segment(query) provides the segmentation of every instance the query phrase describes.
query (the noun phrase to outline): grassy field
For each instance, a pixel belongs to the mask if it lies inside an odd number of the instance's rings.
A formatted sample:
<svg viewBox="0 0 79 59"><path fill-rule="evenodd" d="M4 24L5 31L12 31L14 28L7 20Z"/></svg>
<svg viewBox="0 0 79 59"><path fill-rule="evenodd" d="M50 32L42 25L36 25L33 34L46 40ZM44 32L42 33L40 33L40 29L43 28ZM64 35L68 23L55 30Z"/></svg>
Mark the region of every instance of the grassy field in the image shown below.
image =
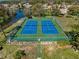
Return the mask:
<svg viewBox="0 0 79 59"><path fill-rule="evenodd" d="M79 21L79 17L78 20L74 20L78 17L74 16L71 16L73 17L56 17L56 19L58 19L60 21L64 31L72 31L72 27L73 25L78 23Z"/></svg>
<svg viewBox="0 0 79 59"><path fill-rule="evenodd" d="M17 26L23 22L23 20L19 20L19 21L15 23L9 27L4 30L4 31L7 36L9 32L10 32ZM0 32L0 41L5 40L5 38L3 32Z"/></svg>
<svg viewBox="0 0 79 59"><path fill-rule="evenodd" d="M25 46L24 48L23 46L13 46L13 45L6 45L6 46L4 46L4 49L2 51L0 51L0 57L3 57L4 59L14 59L14 55L15 55L16 51L20 50L20 49L25 50L25 52L27 55L26 56L29 59L35 59L38 58L40 56L40 58L42 58L42 59L79 59L79 52L75 52L73 49L70 48L57 48L53 46L49 46L48 44L47 46L39 46L42 47L42 48L41 47L39 51L37 50L37 47L39 49L37 44L37 46ZM41 52L39 53L39 52ZM40 55L39 54L40 54Z"/></svg>
<svg viewBox="0 0 79 59"><path fill-rule="evenodd" d="M3 43L7 43L3 41L7 40L6 39L3 33L1 31L0 34L0 44L4 44L3 47L3 49L4 50L0 51L0 58L9 59L14 59L13 56L14 52L18 49L16 48L19 48L19 46L13 46L5 44ZM23 20L21 20L17 22L12 25L4 30L5 34L8 35L10 31L11 31L17 26L23 22ZM11 55L10 56L10 54L11 54Z"/></svg>
<svg viewBox="0 0 79 59"><path fill-rule="evenodd" d="M79 52L75 52L72 48L60 48L52 47L55 45L49 46L50 45L46 46L42 46L42 49L39 50L42 51L41 56L42 59L79 59ZM22 46L20 47L21 46L8 45L4 45L3 48L5 48L1 51L0 52L0 58L9 59L14 59L14 56L16 52L18 49L25 49L26 51L26 52L28 59L36 59L37 55L37 47L32 47L34 46L29 47L28 45L28 47L26 46L23 48ZM75 18L58 17L55 18L57 19L61 22L62 28L63 26L64 31L71 31L72 29L72 27L71 26L76 23L78 22L73 19ZM19 22L18 22L14 24L5 30L4 29L5 33L6 33L10 31L17 26L18 23L19 25ZM59 41L58 42L57 41L58 45L63 46L69 45L70 44L69 41L61 41L63 40ZM3 34L0 32L0 41L3 41L5 39Z"/></svg>
<svg viewBox="0 0 79 59"><path fill-rule="evenodd" d="M67 48L63 49L57 49L53 51L46 53L44 51L44 54L43 59L79 59L79 52L72 51L74 50L72 49Z"/></svg>
<svg viewBox="0 0 79 59"><path fill-rule="evenodd" d="M0 58L9 59L14 59L14 56L13 56L19 47L20 46L13 46L9 45L5 45L4 44L3 49L4 50L0 51Z"/></svg>

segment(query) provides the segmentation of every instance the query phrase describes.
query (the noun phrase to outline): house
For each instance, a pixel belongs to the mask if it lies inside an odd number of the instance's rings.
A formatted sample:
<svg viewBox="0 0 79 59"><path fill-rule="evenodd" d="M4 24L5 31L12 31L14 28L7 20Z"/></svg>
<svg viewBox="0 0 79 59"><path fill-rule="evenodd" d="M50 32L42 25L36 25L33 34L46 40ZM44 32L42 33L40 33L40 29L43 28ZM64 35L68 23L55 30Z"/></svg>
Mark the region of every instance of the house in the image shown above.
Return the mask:
<svg viewBox="0 0 79 59"><path fill-rule="evenodd" d="M47 4L43 4L43 6L42 7L47 10L48 9L52 10L52 6Z"/></svg>
<svg viewBox="0 0 79 59"><path fill-rule="evenodd" d="M30 14L31 7L32 5L28 3L24 3L26 4L23 4L24 8L24 11L26 15Z"/></svg>
<svg viewBox="0 0 79 59"><path fill-rule="evenodd" d="M60 13L64 15L67 14L69 6L70 8L71 6L72 5L67 5L64 3L63 3L60 5L59 6Z"/></svg>

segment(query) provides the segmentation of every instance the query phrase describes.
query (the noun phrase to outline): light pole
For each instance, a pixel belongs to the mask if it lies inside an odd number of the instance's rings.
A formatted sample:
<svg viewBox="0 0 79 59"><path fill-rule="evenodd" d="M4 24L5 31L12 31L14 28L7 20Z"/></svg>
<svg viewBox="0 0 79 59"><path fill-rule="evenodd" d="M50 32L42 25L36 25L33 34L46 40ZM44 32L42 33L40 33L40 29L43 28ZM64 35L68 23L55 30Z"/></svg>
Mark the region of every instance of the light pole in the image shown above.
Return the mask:
<svg viewBox="0 0 79 59"><path fill-rule="evenodd" d="M42 58L41 53L42 55L41 45L40 44L41 42L39 38L38 40L37 51L37 59L41 59Z"/></svg>

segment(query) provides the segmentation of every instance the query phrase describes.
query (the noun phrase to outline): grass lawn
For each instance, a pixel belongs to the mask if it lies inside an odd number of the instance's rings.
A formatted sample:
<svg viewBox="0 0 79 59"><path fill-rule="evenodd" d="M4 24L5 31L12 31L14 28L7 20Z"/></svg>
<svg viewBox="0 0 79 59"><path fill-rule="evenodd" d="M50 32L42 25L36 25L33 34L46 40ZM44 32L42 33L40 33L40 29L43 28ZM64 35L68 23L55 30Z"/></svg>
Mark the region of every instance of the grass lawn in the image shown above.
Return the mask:
<svg viewBox="0 0 79 59"><path fill-rule="evenodd" d="M4 50L0 51L0 58L9 59L14 59L14 57L13 56L19 47L20 46L16 46L6 45L2 47L4 48L2 49Z"/></svg>
<svg viewBox="0 0 79 59"><path fill-rule="evenodd" d="M79 59L79 52L75 52L73 49L70 48L59 49L59 48L58 49L53 47L53 50L50 51L50 50L45 50L45 46L43 46L42 50L39 51L42 51L41 57L42 59ZM4 49L2 51L0 51L0 57L2 56L4 59L14 59L15 52L18 50L18 48L20 48L20 46L10 46L10 45L6 45L6 46L4 46ZM37 53L35 53L35 50L37 52L35 48L29 51L26 49L26 53L28 53L28 55L27 55L28 59L35 59L35 57L34 56L37 56ZM30 54L30 57L29 57ZM48 51L46 52L46 51ZM29 47L29 46L28 46ZM30 47L31 48L31 47ZM28 49L29 49L29 48ZM28 53L29 52L29 53ZM32 57L32 58L31 58Z"/></svg>
<svg viewBox="0 0 79 59"><path fill-rule="evenodd" d="M64 48L64 49L54 48L54 47L52 47L53 49L52 51L50 48L49 50L45 50L45 46L43 46L42 50L40 49L40 51L42 51L41 57L42 59L79 59L79 52L76 52L73 49L70 48ZM3 47L5 48L2 51L0 51L0 58L2 57L2 58L4 58L4 59L14 59L15 52L20 48L21 48L20 46L14 46L14 45L4 45ZM74 20L74 18L66 18L66 17L56 17L56 19L58 19L61 22L62 27L63 27L64 31L71 31L72 30L71 25L75 24L77 21ZM28 52L26 48L26 53L30 53L27 56L29 56L30 55L31 57L29 57L29 59L36 59L37 56L37 53L36 53L37 51L36 51L35 47L33 49ZM17 26L17 24L19 24L19 22L12 25L13 25L6 29L5 31L6 34L7 32L11 31L14 28ZM60 46L68 45L69 44L69 41L65 41L65 40L62 41L63 40L57 42ZM5 39L3 34L0 32L0 41L2 41L3 39ZM40 31L40 29L39 30ZM22 48L23 49L23 48ZM50 51L51 50L51 51ZM34 57L35 56L35 57Z"/></svg>
<svg viewBox="0 0 79 59"><path fill-rule="evenodd" d="M52 55L53 55L52 58L55 59L79 59L79 53L74 52L72 49L59 49L55 51Z"/></svg>
<svg viewBox="0 0 79 59"><path fill-rule="evenodd" d="M56 17L56 19L58 19L60 21L64 31L72 31L72 27L70 27L77 23L79 22L74 19L78 17L74 16L71 16L73 17Z"/></svg>
<svg viewBox="0 0 79 59"><path fill-rule="evenodd" d="M16 51L18 47L19 49L19 46L13 46L4 44L3 47L4 47L2 51L0 51L0 58L9 59L14 59L13 56L13 55ZM8 33L12 30L17 26L23 22L23 20L19 20L21 21L18 21L9 27L4 30L5 34L8 35ZM0 32L0 43L4 41L5 39L5 38L2 32Z"/></svg>
<svg viewBox="0 0 79 59"><path fill-rule="evenodd" d="M61 46L65 46L70 44L69 40L59 40L61 41L57 41L57 44Z"/></svg>
<svg viewBox="0 0 79 59"><path fill-rule="evenodd" d="M17 26L23 22L23 20L20 20L18 21L4 30L4 31L6 35ZM0 32L0 41L5 40L5 38L2 32Z"/></svg>
<svg viewBox="0 0 79 59"><path fill-rule="evenodd" d="M79 52L76 52L72 50L74 49L66 48L64 49L56 49L53 51L49 51L47 54L44 50L43 53L44 53L42 57L44 58L42 59L79 59Z"/></svg>

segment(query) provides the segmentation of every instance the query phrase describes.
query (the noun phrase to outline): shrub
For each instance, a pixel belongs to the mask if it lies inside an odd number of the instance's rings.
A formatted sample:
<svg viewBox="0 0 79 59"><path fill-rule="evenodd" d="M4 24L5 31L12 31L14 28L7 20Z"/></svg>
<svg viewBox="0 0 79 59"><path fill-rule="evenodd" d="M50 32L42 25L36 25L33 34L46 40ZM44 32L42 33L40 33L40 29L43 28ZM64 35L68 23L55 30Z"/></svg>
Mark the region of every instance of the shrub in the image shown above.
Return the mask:
<svg viewBox="0 0 79 59"><path fill-rule="evenodd" d="M26 55L24 50L19 50L16 52L15 59L21 59L21 57Z"/></svg>
<svg viewBox="0 0 79 59"><path fill-rule="evenodd" d="M74 6L76 5L72 6L69 8L68 14L71 15L76 15L76 17L79 13L79 6Z"/></svg>

